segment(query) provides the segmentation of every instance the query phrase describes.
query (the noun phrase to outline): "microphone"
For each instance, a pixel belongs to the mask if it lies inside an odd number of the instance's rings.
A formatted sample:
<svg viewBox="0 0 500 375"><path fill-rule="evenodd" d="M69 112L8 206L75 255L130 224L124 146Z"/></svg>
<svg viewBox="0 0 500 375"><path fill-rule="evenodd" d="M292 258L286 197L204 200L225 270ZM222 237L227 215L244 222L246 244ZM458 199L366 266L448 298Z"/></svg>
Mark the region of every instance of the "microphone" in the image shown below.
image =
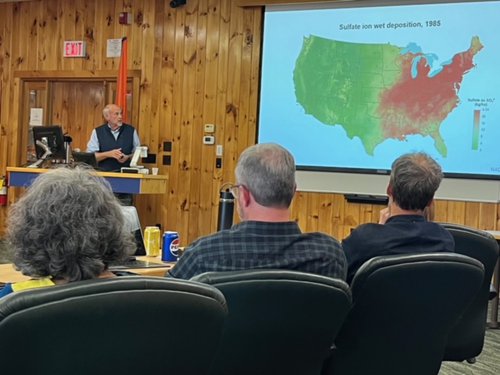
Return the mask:
<svg viewBox="0 0 500 375"><path fill-rule="evenodd" d="M72 155L71 151L71 147L72 137L68 135L70 134L65 134L64 137L65 155L65 163L68 164L70 163L71 159L71 155Z"/></svg>

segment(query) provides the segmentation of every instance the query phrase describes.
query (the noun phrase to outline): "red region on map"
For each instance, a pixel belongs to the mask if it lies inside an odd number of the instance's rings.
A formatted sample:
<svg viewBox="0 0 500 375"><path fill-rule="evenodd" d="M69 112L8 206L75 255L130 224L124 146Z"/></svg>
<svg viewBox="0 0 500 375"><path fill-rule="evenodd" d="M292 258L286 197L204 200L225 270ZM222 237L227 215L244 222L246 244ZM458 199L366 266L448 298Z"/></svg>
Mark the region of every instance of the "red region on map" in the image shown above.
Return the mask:
<svg viewBox="0 0 500 375"><path fill-rule="evenodd" d="M423 53L408 53L400 56L401 72L400 79L392 86L386 90L381 92L379 112L384 138L393 138L404 140L407 135L414 134L430 135L436 141L436 147L446 156L446 148L439 133L439 126L452 110L457 107L460 101L457 94L460 88L464 75L474 67L473 59L475 54L480 51L483 47L478 37L473 37L469 50L455 54L450 63L444 66L440 72L433 76L429 76L430 68ZM411 73L413 60L422 56L416 66L417 73L414 78Z"/></svg>

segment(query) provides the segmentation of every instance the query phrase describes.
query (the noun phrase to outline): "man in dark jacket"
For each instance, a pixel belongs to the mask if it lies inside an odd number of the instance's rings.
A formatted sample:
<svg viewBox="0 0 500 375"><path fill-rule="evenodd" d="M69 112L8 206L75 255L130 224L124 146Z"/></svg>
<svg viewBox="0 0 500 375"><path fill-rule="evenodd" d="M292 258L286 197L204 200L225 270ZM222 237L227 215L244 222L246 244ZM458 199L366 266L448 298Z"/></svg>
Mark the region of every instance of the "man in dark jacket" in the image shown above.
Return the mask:
<svg viewBox="0 0 500 375"><path fill-rule="evenodd" d="M342 244L348 263L348 270L347 281L350 283L356 272L364 262L376 256L400 254L409 254L433 252L454 252L454 240L450 233L440 225L427 220L426 211L432 207L434 195L440 184L443 176L440 166L428 155L424 153L413 153L402 155L393 163L387 193L389 197L389 206L381 212L379 224L372 223L364 224L353 230L351 234L343 240Z"/></svg>

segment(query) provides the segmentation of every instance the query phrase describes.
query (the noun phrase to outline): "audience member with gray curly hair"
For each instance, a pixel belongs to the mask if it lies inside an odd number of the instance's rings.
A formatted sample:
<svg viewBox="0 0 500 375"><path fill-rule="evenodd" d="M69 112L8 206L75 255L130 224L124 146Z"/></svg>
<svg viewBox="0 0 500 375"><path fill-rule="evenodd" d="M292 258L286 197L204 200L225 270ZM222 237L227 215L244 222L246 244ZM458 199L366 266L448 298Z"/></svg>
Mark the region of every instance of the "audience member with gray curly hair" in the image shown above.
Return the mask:
<svg viewBox="0 0 500 375"><path fill-rule="evenodd" d="M124 227L124 221L119 202L114 196L108 183L89 169L81 168L57 168L39 176L16 203L11 208L7 222L7 243L14 255L14 264L23 274L34 278L28 281L7 285L0 292L0 297L15 291L96 278L114 277L108 269L108 263L122 259L135 248L133 237Z"/></svg>

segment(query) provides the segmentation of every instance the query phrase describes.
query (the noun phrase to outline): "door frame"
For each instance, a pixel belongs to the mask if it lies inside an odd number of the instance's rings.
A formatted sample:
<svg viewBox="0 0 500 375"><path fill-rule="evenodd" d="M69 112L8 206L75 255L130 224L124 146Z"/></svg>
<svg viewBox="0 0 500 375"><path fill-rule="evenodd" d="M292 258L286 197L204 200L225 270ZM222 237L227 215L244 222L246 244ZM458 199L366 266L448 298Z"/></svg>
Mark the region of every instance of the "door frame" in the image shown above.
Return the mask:
<svg viewBox="0 0 500 375"><path fill-rule="evenodd" d="M25 99L27 94L24 92L25 82L45 82L47 91L47 112L49 111L52 104L48 103L50 95L49 91L52 83L58 81L102 81L116 83L118 74L116 70L84 71L66 71L18 71L14 72L15 91L14 95L17 99L14 110L17 117L13 119L14 128L12 133L13 137L11 145L10 155L14 155L13 159L17 165L21 165L26 153L24 149L27 146L26 139L28 132L27 124L22 122L26 115L23 112L26 106ZM138 124L139 116L139 102L141 70L129 70L127 73L128 82L132 82L132 113L131 124ZM44 117L46 121L48 113L44 113Z"/></svg>

